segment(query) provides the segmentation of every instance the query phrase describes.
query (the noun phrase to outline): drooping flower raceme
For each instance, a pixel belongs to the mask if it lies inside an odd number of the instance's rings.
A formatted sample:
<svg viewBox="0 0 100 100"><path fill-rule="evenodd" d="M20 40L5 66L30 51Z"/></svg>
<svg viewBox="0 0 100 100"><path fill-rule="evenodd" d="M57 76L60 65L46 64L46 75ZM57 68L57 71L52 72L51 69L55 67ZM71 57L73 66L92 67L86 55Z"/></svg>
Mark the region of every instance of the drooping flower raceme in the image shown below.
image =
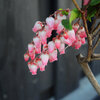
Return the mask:
<svg viewBox="0 0 100 100"><path fill-rule="evenodd" d="M49 62L52 62L57 61L58 58L57 57L58 52L59 52L61 56L61 54L65 54L65 45L71 46L75 48L75 49L79 49L83 43L84 45L85 43L85 39L87 36L84 27L80 27L78 23L73 24L71 30L66 29L62 24L62 20L66 19L68 17L64 15L59 11L60 12L55 13L54 16L50 17L52 16L46 18L46 22L43 22L37 21L32 29L36 34L35 38L34 36L32 42L28 44L28 50L24 55L25 62L26 61L28 61L28 65L29 69L33 76L37 74L37 70L40 69L40 71L45 71L45 67L47 66L49 60ZM53 38L52 41L47 41L47 38L50 38L52 35L52 31L55 30L56 30L56 37ZM70 11L69 9L68 11Z"/></svg>

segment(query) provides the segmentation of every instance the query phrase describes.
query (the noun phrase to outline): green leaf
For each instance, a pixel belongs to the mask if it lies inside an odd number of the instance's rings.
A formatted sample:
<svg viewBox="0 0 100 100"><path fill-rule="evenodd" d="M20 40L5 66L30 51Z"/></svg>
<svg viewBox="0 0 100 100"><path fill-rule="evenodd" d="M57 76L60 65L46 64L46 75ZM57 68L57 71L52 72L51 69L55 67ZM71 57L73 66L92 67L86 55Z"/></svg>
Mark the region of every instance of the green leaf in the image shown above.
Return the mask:
<svg viewBox="0 0 100 100"><path fill-rule="evenodd" d="M89 6L87 10L87 18L91 23L91 18L94 17L97 11L95 7L91 6Z"/></svg>
<svg viewBox="0 0 100 100"><path fill-rule="evenodd" d="M57 9L60 10L64 10L61 8Z"/></svg>
<svg viewBox="0 0 100 100"><path fill-rule="evenodd" d="M72 26L70 22L68 21L70 20L65 19L63 21L62 19L62 24L66 29L71 30L72 28Z"/></svg>
<svg viewBox="0 0 100 100"><path fill-rule="evenodd" d="M63 16L64 15L68 15L68 12L64 11L62 11Z"/></svg>
<svg viewBox="0 0 100 100"><path fill-rule="evenodd" d="M72 10L71 13L69 20L71 24L72 22L72 21L76 19L77 18L81 17L81 14L77 8L76 8Z"/></svg>
<svg viewBox="0 0 100 100"><path fill-rule="evenodd" d="M89 5L93 6L99 4L100 2L100 0L91 0L90 4Z"/></svg>

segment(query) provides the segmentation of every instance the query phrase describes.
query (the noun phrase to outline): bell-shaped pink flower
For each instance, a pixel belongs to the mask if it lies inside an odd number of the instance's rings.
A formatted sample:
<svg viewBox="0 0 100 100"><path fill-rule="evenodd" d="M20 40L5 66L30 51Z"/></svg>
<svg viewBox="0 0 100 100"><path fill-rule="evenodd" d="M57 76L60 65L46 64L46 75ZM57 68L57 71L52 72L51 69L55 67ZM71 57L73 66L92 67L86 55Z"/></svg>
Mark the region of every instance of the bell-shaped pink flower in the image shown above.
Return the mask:
<svg viewBox="0 0 100 100"><path fill-rule="evenodd" d="M81 38L83 38L87 37L84 27L81 27L78 32L78 34L79 34Z"/></svg>
<svg viewBox="0 0 100 100"><path fill-rule="evenodd" d="M77 41L76 43L75 41L74 47L75 45L75 49L79 49L81 46L81 41Z"/></svg>
<svg viewBox="0 0 100 100"><path fill-rule="evenodd" d="M35 45L37 48L40 47L41 43L40 38L37 36L33 38L33 41Z"/></svg>
<svg viewBox="0 0 100 100"><path fill-rule="evenodd" d="M46 25L44 30L46 31L46 35L48 38L52 35L51 32L52 34L52 29L47 26L49 25Z"/></svg>
<svg viewBox="0 0 100 100"><path fill-rule="evenodd" d="M52 41L51 40L48 44L48 52L51 53L54 51L55 47L55 43Z"/></svg>
<svg viewBox="0 0 100 100"><path fill-rule="evenodd" d="M71 46L73 42L72 40L68 38L69 39L64 39L64 43L68 45L69 46Z"/></svg>
<svg viewBox="0 0 100 100"><path fill-rule="evenodd" d="M38 21L37 21L32 29L34 33L35 32L36 32L42 29L43 26L42 22Z"/></svg>
<svg viewBox="0 0 100 100"><path fill-rule="evenodd" d="M35 48L35 52L36 54L40 54L41 52L41 45L39 45L38 49L36 46Z"/></svg>
<svg viewBox="0 0 100 100"><path fill-rule="evenodd" d="M76 39L75 36L75 33L73 29L72 30L68 30L68 34L69 38L73 43Z"/></svg>
<svg viewBox="0 0 100 100"><path fill-rule="evenodd" d="M55 45L57 49L60 47L61 43L60 39L55 39Z"/></svg>
<svg viewBox="0 0 100 100"><path fill-rule="evenodd" d="M35 58L35 51L34 51L30 53L29 51L29 55L31 59L32 60L36 59Z"/></svg>
<svg viewBox="0 0 100 100"><path fill-rule="evenodd" d="M46 53L42 53L40 57L43 64L43 65L47 65L49 59L49 55Z"/></svg>
<svg viewBox="0 0 100 100"><path fill-rule="evenodd" d="M47 17L46 20L46 22L49 28L52 29L54 26L54 18L52 17Z"/></svg>
<svg viewBox="0 0 100 100"><path fill-rule="evenodd" d="M36 75L37 73L37 65L34 63L33 63L29 65L29 69L32 74L32 75Z"/></svg>
<svg viewBox="0 0 100 100"><path fill-rule="evenodd" d="M83 44L87 43L85 41L85 38L81 38L81 43Z"/></svg>
<svg viewBox="0 0 100 100"><path fill-rule="evenodd" d="M49 61L52 62L57 60L57 50L55 50L51 53L49 53Z"/></svg>
<svg viewBox="0 0 100 100"><path fill-rule="evenodd" d="M67 32L65 31L63 35L65 39L69 39L67 38L69 37Z"/></svg>
<svg viewBox="0 0 100 100"><path fill-rule="evenodd" d="M29 54L25 53L24 56L24 60L27 61L29 60Z"/></svg>
<svg viewBox="0 0 100 100"><path fill-rule="evenodd" d="M30 53L33 52L34 48L34 46L31 42L29 45L28 43L28 50Z"/></svg>
<svg viewBox="0 0 100 100"><path fill-rule="evenodd" d="M63 23L60 23L57 28L57 33L59 34L63 31L64 27L62 24Z"/></svg>
<svg viewBox="0 0 100 100"><path fill-rule="evenodd" d="M57 19L55 19L54 28L54 30L57 30L58 25L62 22L61 21Z"/></svg>
<svg viewBox="0 0 100 100"><path fill-rule="evenodd" d="M60 55L63 54L65 54L65 44L63 43L62 42L59 49L58 49L60 53Z"/></svg>
<svg viewBox="0 0 100 100"><path fill-rule="evenodd" d="M83 5L87 5L88 4L90 0L83 0Z"/></svg>
<svg viewBox="0 0 100 100"><path fill-rule="evenodd" d="M77 22L76 24L72 24L74 25L72 26L76 34L77 30L78 32L79 25Z"/></svg>
<svg viewBox="0 0 100 100"><path fill-rule="evenodd" d="M45 71L45 65L43 65L42 61L39 59L37 63L37 64L40 69L40 71Z"/></svg>
<svg viewBox="0 0 100 100"><path fill-rule="evenodd" d="M38 33L42 44L46 44L47 42L46 31L42 30L44 31L39 31L39 33Z"/></svg>

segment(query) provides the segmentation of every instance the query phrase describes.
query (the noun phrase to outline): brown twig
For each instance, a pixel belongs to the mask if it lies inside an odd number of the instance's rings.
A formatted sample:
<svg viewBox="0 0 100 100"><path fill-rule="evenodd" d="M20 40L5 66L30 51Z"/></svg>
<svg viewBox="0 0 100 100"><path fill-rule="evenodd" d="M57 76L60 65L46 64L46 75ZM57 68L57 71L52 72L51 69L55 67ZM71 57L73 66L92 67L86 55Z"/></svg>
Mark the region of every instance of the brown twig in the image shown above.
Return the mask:
<svg viewBox="0 0 100 100"><path fill-rule="evenodd" d="M92 40L94 40L98 34L99 35L100 35L100 31L98 31L93 37L92 35Z"/></svg>
<svg viewBox="0 0 100 100"><path fill-rule="evenodd" d="M91 83L99 95L100 95L100 87L96 79L95 78L95 77L92 72L87 62L81 62L81 60L83 57L83 55L79 54L77 57L77 59L81 66L85 74L88 78Z"/></svg>
<svg viewBox="0 0 100 100"><path fill-rule="evenodd" d="M93 53L94 51L98 45L100 41L100 34L93 48Z"/></svg>
<svg viewBox="0 0 100 100"><path fill-rule="evenodd" d="M100 22L93 31L92 33L92 37L95 35L100 28Z"/></svg>

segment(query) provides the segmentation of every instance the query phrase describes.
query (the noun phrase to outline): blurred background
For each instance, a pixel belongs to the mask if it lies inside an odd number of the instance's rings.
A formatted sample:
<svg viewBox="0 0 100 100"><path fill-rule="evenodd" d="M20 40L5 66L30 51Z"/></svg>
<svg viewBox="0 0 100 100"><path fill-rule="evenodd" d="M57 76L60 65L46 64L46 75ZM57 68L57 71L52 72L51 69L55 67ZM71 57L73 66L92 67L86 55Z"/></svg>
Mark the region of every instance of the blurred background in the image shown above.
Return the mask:
<svg viewBox="0 0 100 100"><path fill-rule="evenodd" d="M100 99L94 89L88 81L83 72L79 64L77 63L76 56L79 52L85 53L86 51L87 44L81 47L80 50L75 50L72 48L68 48L65 55L58 56L58 61L53 63L49 63L46 68L46 72L42 72L38 71L38 73L36 76L32 76L28 69L27 64L24 60L23 56L25 52L27 49L27 45L32 39L35 35L32 31L32 28L35 22L35 21L39 20L41 21L45 21L46 17L53 13L53 12L59 8L63 8L64 9L69 8L73 8L74 6L71 0L0 0L0 100L100 100ZM100 84L100 61L90 62L91 68L96 77ZM96 50L96 52L100 52L100 45ZM77 0L78 4L81 5L81 0Z"/></svg>

